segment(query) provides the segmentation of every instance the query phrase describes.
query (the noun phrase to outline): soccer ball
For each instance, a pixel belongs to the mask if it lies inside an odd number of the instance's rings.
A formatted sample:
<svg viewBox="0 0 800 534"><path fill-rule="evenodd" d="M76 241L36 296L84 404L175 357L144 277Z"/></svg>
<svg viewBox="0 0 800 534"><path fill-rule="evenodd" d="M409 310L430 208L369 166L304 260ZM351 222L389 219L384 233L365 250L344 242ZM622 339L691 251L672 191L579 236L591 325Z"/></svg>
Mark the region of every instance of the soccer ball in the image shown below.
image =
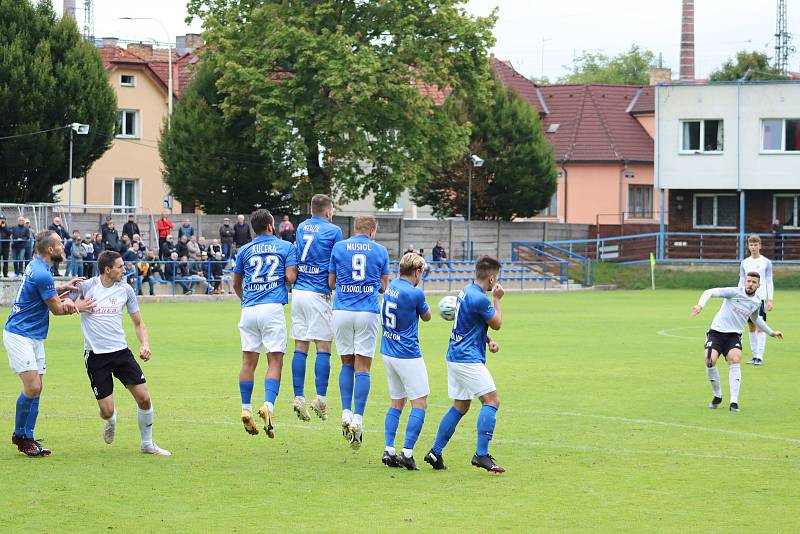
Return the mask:
<svg viewBox="0 0 800 534"><path fill-rule="evenodd" d="M457 303L457 297L450 295L444 297L439 301L438 306L440 316L444 319L448 321L454 320L455 316L456 309Z"/></svg>

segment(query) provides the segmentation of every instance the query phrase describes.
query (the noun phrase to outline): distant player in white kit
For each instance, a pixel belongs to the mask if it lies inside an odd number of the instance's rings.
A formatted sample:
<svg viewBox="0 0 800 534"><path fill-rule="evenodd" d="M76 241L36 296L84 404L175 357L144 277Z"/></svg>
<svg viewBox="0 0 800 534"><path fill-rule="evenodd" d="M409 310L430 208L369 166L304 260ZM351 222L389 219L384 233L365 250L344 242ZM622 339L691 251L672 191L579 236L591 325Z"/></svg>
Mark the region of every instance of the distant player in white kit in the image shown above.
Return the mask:
<svg viewBox="0 0 800 534"><path fill-rule="evenodd" d="M746 275L750 272L757 272L760 276L761 283L756 294L761 300L759 315L766 321L768 311L773 310L773 296L774 290L773 281L772 264L770 260L760 254L761 240L758 235L753 234L748 239L748 247L751 255L742 261L740 267L740 277L738 287L744 288ZM746 363L756 366L763 366L763 361L767 334L756 327L752 321L748 321L750 346L752 353L752 359Z"/></svg>
<svg viewBox="0 0 800 534"><path fill-rule="evenodd" d="M773 331L758 314L762 300L756 295L760 282L760 275L755 272L746 273L744 289L735 287L709 289L703 293L697 305L692 308L691 316L697 316L712 297L720 297L724 300L707 333L704 356L708 375L714 396L709 407L715 410L722 401L720 375L716 365L719 356L723 355L729 365L730 411L739 412L738 400L741 378L740 364L742 351L741 338L744 326L748 320L752 321L762 330L772 337L783 339L781 331Z"/></svg>
<svg viewBox="0 0 800 534"><path fill-rule="evenodd" d="M380 294L388 287L389 259L387 249L374 241L377 230L377 220L370 215L355 218L353 236L334 245L329 266L329 287L336 290L333 307L333 326L337 349L342 361L339 383L343 409L341 422L343 435L353 449L359 449L362 443L363 416L370 388L370 369L377 342L380 319Z"/></svg>
<svg viewBox="0 0 800 534"><path fill-rule="evenodd" d="M344 238L341 229L331 222L333 214L333 202L328 195L318 194L312 197L311 206L312 217L302 222L296 230L296 243L298 258L298 275L292 291L292 336L295 348L292 360L292 377L294 392L293 408L300 419L306 421L310 420L304 390L306 371L306 362L311 341L316 344L315 375L316 398L309 405L322 420L327 419L328 410L326 398L330 372L331 343L333 338L331 292L328 286L328 267L333 246Z"/></svg>
<svg viewBox="0 0 800 534"><path fill-rule="evenodd" d="M259 434L253 417L251 400L254 384L255 372L262 348L267 352L268 367L264 382L266 400L257 412L263 421L267 437L274 438L273 414L275 401L279 393L282 367L287 340L284 306L288 301L287 285L293 284L297 276L297 257L294 245L275 236L274 218L267 210L259 209L252 214L250 222L256 235L255 239L243 245L237 253L233 276L233 287L242 305L239 327L242 349L242 365L239 376L239 383L242 407L241 420L246 431L252 435Z"/></svg>
<svg viewBox="0 0 800 534"><path fill-rule="evenodd" d="M104 441L108 444L114 442L117 416L113 396L113 377L117 378L131 393L137 404L137 420L140 432L142 453L165 456L171 456L170 452L157 446L152 439L153 409L144 374L128 346L122 323L122 312L125 307L132 320L139 343L139 357L146 362L151 358L147 329L141 317L135 293L132 287L124 281L125 265L119 253L110 249L101 253L97 261L99 275L78 284L78 293L85 299L94 299L94 310L90 313L81 313L81 323L85 344L84 360L90 383L100 409L100 416L105 422L103 434Z"/></svg>

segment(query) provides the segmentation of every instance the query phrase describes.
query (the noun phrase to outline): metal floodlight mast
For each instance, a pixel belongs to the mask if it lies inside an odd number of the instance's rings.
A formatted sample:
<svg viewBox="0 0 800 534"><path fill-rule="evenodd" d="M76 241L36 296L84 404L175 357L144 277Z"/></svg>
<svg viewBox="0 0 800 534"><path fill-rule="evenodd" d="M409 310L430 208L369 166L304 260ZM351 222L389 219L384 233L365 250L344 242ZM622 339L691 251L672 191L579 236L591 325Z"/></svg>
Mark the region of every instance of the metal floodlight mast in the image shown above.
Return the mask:
<svg viewBox="0 0 800 534"><path fill-rule="evenodd" d="M68 181L68 222L67 226L71 231L72 227L72 200L73 156L73 136L76 132L79 135L88 135L91 125L78 123L72 123L66 126L69 130L69 158Z"/></svg>
<svg viewBox="0 0 800 534"><path fill-rule="evenodd" d="M469 259L472 260L472 256L471 225L471 208L472 186L472 176L474 167L482 167L484 163L484 160L475 154L470 154L470 163L468 183L468 201L467 224L467 247L469 254Z"/></svg>

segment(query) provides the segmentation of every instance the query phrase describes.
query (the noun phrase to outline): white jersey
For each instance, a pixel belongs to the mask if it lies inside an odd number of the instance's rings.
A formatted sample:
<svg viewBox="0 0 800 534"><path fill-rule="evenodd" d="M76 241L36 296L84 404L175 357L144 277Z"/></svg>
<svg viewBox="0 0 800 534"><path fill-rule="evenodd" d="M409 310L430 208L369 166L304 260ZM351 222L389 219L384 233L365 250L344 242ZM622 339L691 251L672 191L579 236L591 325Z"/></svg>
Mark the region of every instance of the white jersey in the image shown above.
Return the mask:
<svg viewBox="0 0 800 534"><path fill-rule="evenodd" d="M84 298L94 298L94 312L81 314L81 322L85 343L85 349L100 354L115 352L127 348L126 336L122 324L122 311L125 306L129 314L140 311L133 288L126 283L120 281L107 288L102 285L98 276L77 284Z"/></svg>
<svg viewBox="0 0 800 534"><path fill-rule="evenodd" d="M746 274L750 272L757 272L760 276L760 285L756 294L761 300L773 300L773 288L772 262L761 254L758 259L748 257L742 260L740 267L740 277L738 286L744 289Z"/></svg>
<svg viewBox="0 0 800 534"><path fill-rule="evenodd" d="M760 328L769 335L772 331L761 318L758 313L762 300L756 295L748 296L744 289L736 287L728 287L726 288L715 288L707 290L703 293L698 303L703 308L712 297L720 297L724 299L722 306L715 316L710 329L723 333L737 333L741 335L749 318Z"/></svg>

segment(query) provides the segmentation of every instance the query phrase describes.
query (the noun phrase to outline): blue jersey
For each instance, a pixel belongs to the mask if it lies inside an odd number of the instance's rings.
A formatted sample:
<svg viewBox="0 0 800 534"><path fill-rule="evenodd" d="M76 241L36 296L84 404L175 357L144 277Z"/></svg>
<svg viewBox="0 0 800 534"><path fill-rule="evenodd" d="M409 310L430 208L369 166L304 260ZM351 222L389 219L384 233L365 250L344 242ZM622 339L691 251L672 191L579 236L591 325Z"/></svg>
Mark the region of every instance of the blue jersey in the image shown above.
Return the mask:
<svg viewBox="0 0 800 534"><path fill-rule="evenodd" d="M288 300L288 293L285 282L285 276L286 268L297 265L296 249L292 243L278 239L273 235L259 235L253 240L242 246L237 253L234 272L243 277L242 308L270 303L286 304Z"/></svg>
<svg viewBox="0 0 800 534"><path fill-rule="evenodd" d="M333 248L328 271L336 275L336 292L333 306L333 310L362 311L380 314L379 298L379 291L381 287L381 277L389 274L389 257L386 248L363 235L356 235L346 240L336 243Z"/></svg>
<svg viewBox="0 0 800 534"><path fill-rule="evenodd" d="M390 284L383 296L382 313L383 334L381 341L381 353L388 356L406 359L418 358L422 357L418 337L418 323L419 317L429 311L429 307L425 300L424 292L407 281L401 278L396 278Z"/></svg>
<svg viewBox="0 0 800 534"><path fill-rule="evenodd" d="M24 337L35 339L45 339L48 333L49 321L49 309L45 301L57 295L52 274L47 263L39 258L35 258L27 266L14 302L11 313L5 325L5 330Z"/></svg>
<svg viewBox="0 0 800 534"><path fill-rule="evenodd" d="M296 242L298 258L298 273L297 280L293 287L297 289L309 291L325 295L330 295L331 291L328 285L328 268L334 244L342 240L343 236L341 229L324 218L315 216L301 223L298 227L296 233Z"/></svg>
<svg viewBox="0 0 800 534"><path fill-rule="evenodd" d="M457 298L456 314L446 357L447 361L462 363L485 363L486 359L485 351L486 347L488 325L486 321L490 320L495 314L495 309L484 291L479 285L472 283L461 290Z"/></svg>

